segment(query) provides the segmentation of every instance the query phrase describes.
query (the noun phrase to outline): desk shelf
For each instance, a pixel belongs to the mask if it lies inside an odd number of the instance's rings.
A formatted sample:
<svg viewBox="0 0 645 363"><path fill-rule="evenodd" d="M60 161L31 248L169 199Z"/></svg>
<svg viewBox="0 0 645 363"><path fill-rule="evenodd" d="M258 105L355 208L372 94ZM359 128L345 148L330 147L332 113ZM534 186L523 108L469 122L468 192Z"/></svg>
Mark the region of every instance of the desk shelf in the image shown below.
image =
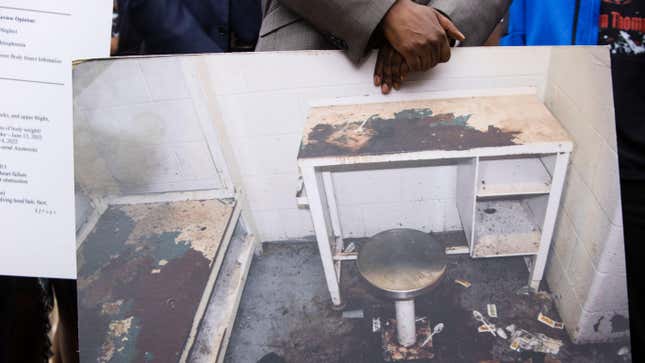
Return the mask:
<svg viewBox="0 0 645 363"><path fill-rule="evenodd" d="M551 175L540 157L524 157L520 158L494 159L480 159L479 164L477 191L477 198L484 197L542 194L548 194L551 186Z"/></svg>
<svg viewBox="0 0 645 363"><path fill-rule="evenodd" d="M546 197L540 198L529 198L484 200L476 202L475 235L472 252L472 257L493 257L517 255L535 255L538 251L541 238L541 228L543 217L531 208L532 203L546 203Z"/></svg>
<svg viewBox="0 0 645 363"><path fill-rule="evenodd" d="M535 154L529 155L486 157L476 158L469 162L462 164L458 174L458 208L463 227L469 240L470 255L477 258L528 255L535 255L539 253L545 217L551 191L552 177L556 154Z"/></svg>

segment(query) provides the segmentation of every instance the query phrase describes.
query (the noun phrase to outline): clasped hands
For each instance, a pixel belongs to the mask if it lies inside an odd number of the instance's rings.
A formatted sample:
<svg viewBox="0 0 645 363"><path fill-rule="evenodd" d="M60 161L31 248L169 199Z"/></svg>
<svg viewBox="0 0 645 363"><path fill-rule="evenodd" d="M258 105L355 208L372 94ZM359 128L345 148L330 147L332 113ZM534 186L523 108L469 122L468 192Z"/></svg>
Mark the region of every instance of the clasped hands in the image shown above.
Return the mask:
<svg viewBox="0 0 645 363"><path fill-rule="evenodd" d="M447 62L450 57L450 48L449 37L463 42L466 38L449 19L440 12L429 6L416 4L411 0L398 0L390 9L383 19L382 26L385 43L379 50L374 72L374 85L380 87L383 94L387 94L393 88L398 90L409 72L415 72L426 71L440 63Z"/></svg>

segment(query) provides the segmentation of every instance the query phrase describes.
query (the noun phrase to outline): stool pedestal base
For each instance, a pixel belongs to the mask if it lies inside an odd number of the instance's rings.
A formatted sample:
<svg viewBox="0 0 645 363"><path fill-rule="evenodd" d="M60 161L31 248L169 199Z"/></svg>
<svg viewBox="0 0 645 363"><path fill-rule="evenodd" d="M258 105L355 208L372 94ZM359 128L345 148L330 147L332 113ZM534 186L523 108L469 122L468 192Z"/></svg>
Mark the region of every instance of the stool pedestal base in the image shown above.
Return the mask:
<svg viewBox="0 0 645 363"><path fill-rule="evenodd" d="M399 300L395 301L398 343L402 346L409 347L416 343L416 333L415 310L414 300L410 299L411 300Z"/></svg>

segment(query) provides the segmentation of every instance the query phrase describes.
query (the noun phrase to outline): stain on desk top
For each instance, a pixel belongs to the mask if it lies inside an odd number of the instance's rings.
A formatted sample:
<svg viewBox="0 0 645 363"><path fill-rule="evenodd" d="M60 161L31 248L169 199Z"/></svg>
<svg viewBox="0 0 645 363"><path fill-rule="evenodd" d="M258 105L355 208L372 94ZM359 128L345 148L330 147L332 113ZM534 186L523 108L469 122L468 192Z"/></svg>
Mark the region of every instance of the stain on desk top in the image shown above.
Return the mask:
<svg viewBox="0 0 645 363"><path fill-rule="evenodd" d="M486 147L496 147L548 142L570 142L567 133L535 95L512 95L445 99L315 107L310 110L299 153L298 158L315 158L319 157L375 155L434 150L464 150Z"/></svg>

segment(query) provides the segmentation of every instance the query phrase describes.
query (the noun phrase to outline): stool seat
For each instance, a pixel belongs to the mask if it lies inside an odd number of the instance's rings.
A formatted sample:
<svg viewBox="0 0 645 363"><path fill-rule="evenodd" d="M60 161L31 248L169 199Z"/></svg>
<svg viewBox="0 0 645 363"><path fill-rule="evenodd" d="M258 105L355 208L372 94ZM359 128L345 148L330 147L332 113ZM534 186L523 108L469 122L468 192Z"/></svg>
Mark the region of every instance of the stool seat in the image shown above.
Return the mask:
<svg viewBox="0 0 645 363"><path fill-rule="evenodd" d="M391 229L375 235L362 245L358 253L357 264L358 270L362 277L387 297L398 300L404 300L411 299L431 290L439 283L446 271L445 250L439 241L431 235L414 229Z"/></svg>

